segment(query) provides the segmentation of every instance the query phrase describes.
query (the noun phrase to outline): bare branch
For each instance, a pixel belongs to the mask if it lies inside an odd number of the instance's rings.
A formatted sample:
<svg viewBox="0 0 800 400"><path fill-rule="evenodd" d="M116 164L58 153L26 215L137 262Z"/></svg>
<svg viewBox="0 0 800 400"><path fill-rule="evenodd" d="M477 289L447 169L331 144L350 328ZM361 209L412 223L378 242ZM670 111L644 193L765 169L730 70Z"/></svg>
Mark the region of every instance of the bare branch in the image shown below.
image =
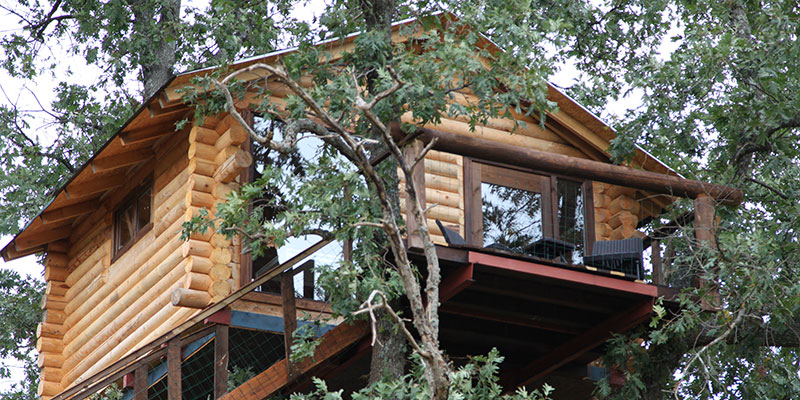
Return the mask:
<svg viewBox="0 0 800 400"><path fill-rule="evenodd" d="M405 322L388 304L385 294L378 290L374 290L365 302L361 304L360 309L351 314L358 315L368 313L371 321L372 339L371 345L374 346L377 340L377 320L374 313L375 309L384 309L395 321L408 341L416 352L422 357L430 360L431 356L430 352L426 351L421 348L412 334L405 326ZM382 301L376 304L375 299L376 296L381 297Z"/></svg>

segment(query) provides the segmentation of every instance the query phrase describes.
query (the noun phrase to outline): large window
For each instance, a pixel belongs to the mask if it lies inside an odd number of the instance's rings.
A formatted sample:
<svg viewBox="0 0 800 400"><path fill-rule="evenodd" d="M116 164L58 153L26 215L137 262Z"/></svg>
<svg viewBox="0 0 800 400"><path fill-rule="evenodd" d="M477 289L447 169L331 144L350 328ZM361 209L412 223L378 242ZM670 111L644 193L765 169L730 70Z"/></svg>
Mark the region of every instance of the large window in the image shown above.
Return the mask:
<svg viewBox="0 0 800 400"><path fill-rule="evenodd" d="M466 162L468 182L466 188L471 195L467 195L467 229L469 242L475 245L576 264L581 263L587 243L587 230L584 194L586 190L583 182L473 161Z"/></svg>
<svg viewBox="0 0 800 400"><path fill-rule="evenodd" d="M152 195L152 185L148 183L140 186L134 190L130 197L124 201L114 214L114 225L113 256L116 258L129 248L152 226L151 219Z"/></svg>

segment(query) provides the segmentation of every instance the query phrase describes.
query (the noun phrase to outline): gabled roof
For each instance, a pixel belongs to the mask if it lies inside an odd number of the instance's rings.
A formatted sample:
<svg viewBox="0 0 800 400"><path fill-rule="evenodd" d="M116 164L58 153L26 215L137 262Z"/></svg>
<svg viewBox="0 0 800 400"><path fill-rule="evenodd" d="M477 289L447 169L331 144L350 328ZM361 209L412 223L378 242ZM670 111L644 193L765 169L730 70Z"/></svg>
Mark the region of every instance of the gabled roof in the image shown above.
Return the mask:
<svg viewBox="0 0 800 400"><path fill-rule="evenodd" d="M47 250L50 244L67 238L83 224L89 223L84 217L104 206L102 200L120 195L112 190L123 185L147 162L153 160L161 144L173 133L176 122L191 117L192 109L183 103L178 90L189 84L192 78L206 74L214 68L207 68L179 74L147 100L121 128L57 191L53 200L19 233L0 252L6 261ZM615 137L614 131L599 118L553 86L548 85L548 98L558 104L558 111L549 113L545 123L565 140L595 160L608 162L607 144ZM662 174L678 176L676 172L637 146L631 166ZM272 63L282 56L297 51L292 48L242 60L229 66L231 70L241 69L257 63ZM356 33L344 38L326 41L318 44L327 48L335 56L352 49ZM400 28L412 24L416 19L409 19L393 24L393 39L401 43L409 38L401 36ZM493 52L504 51L483 35L479 45ZM437 15L444 20L457 18L448 12ZM249 79L264 77L254 73Z"/></svg>

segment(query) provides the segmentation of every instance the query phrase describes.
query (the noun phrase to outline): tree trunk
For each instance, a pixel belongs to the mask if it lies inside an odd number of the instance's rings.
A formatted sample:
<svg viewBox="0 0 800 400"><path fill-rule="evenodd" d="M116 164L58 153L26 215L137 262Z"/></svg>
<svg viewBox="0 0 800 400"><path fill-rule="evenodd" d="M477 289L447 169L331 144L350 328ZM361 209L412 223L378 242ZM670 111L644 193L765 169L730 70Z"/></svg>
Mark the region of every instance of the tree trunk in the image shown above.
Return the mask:
<svg viewBox="0 0 800 400"><path fill-rule="evenodd" d="M384 378L393 379L398 379L404 375L407 356L406 349L406 341L400 331L394 326L395 322L385 316L385 312L381 309L376 316L378 320L377 327L377 340L372 350L370 371L369 378L369 385L377 382Z"/></svg>
<svg viewBox="0 0 800 400"><path fill-rule="evenodd" d="M144 85L143 93L143 101L147 101L152 96L165 84L171 79L173 66L176 61L176 43L173 26L179 22L180 0L165 0L160 9L154 8L153 2L146 0L135 0L133 4L133 11L135 20L133 26L134 34L146 39L148 44L138 55L140 65L142 69L142 81ZM159 18L156 24L155 18Z"/></svg>

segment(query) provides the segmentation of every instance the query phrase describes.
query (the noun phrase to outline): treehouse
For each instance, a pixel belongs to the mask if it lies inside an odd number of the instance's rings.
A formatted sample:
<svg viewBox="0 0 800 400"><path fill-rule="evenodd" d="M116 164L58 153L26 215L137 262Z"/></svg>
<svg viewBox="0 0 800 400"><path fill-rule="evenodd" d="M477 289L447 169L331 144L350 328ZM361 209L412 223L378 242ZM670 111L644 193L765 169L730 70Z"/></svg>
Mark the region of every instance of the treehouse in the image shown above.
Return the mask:
<svg viewBox="0 0 800 400"><path fill-rule="evenodd" d="M117 382L128 400L192 398L257 399L308 389L311 376L327 378L332 389L363 387L371 350L368 325L331 322L310 325L322 339L313 358L291 364L286 357L292 351L283 334L331 314L315 285L314 265L322 258L348 257L348 243L306 242L293 251L277 251L269 257L251 257L241 240L209 231L181 240L181 226L204 208L212 213L226 195L258 174L253 155L256 147L233 116L223 113L175 129L177 122L192 118L193 109L182 101L180 90L209 69L178 75L143 106L57 193L54 199L1 251L5 261L43 252L46 287L37 344L42 375L38 394L44 399L81 399ZM687 180L638 147L628 166L613 165L606 151L615 134L602 121L552 86L547 95L558 107L543 122L514 112L513 119L492 119L472 130L468 121L453 117L409 133L396 129L397 139L411 155L435 138L436 143L413 173L430 209L427 222L442 264L440 343L454 362L497 348L506 358L500 373L506 389L545 381L557 387L556 398L590 398L592 380L610 373L595 364L606 338L647 321L656 298L675 293L666 283L667 267L660 262L659 231L646 234L639 229L681 197L695 199L693 222L698 240L709 240L714 227L714 206L739 204L743 194L735 189ZM352 48L353 36L345 40L321 44L334 60ZM423 260L416 225L409 222L407 243L412 258ZM256 63L274 63L287 52L275 52L230 66L242 70ZM237 102L237 108L255 124L255 94ZM229 372L252 371L240 386L228 391ZM281 83L269 82L276 103L288 92ZM465 89L453 101L478 101ZM243 79L260 80L264 71L252 70ZM403 42L397 28L413 22L397 23L392 40ZM652 248L647 269L642 254ZM486 39L479 45L500 52Z"/></svg>

